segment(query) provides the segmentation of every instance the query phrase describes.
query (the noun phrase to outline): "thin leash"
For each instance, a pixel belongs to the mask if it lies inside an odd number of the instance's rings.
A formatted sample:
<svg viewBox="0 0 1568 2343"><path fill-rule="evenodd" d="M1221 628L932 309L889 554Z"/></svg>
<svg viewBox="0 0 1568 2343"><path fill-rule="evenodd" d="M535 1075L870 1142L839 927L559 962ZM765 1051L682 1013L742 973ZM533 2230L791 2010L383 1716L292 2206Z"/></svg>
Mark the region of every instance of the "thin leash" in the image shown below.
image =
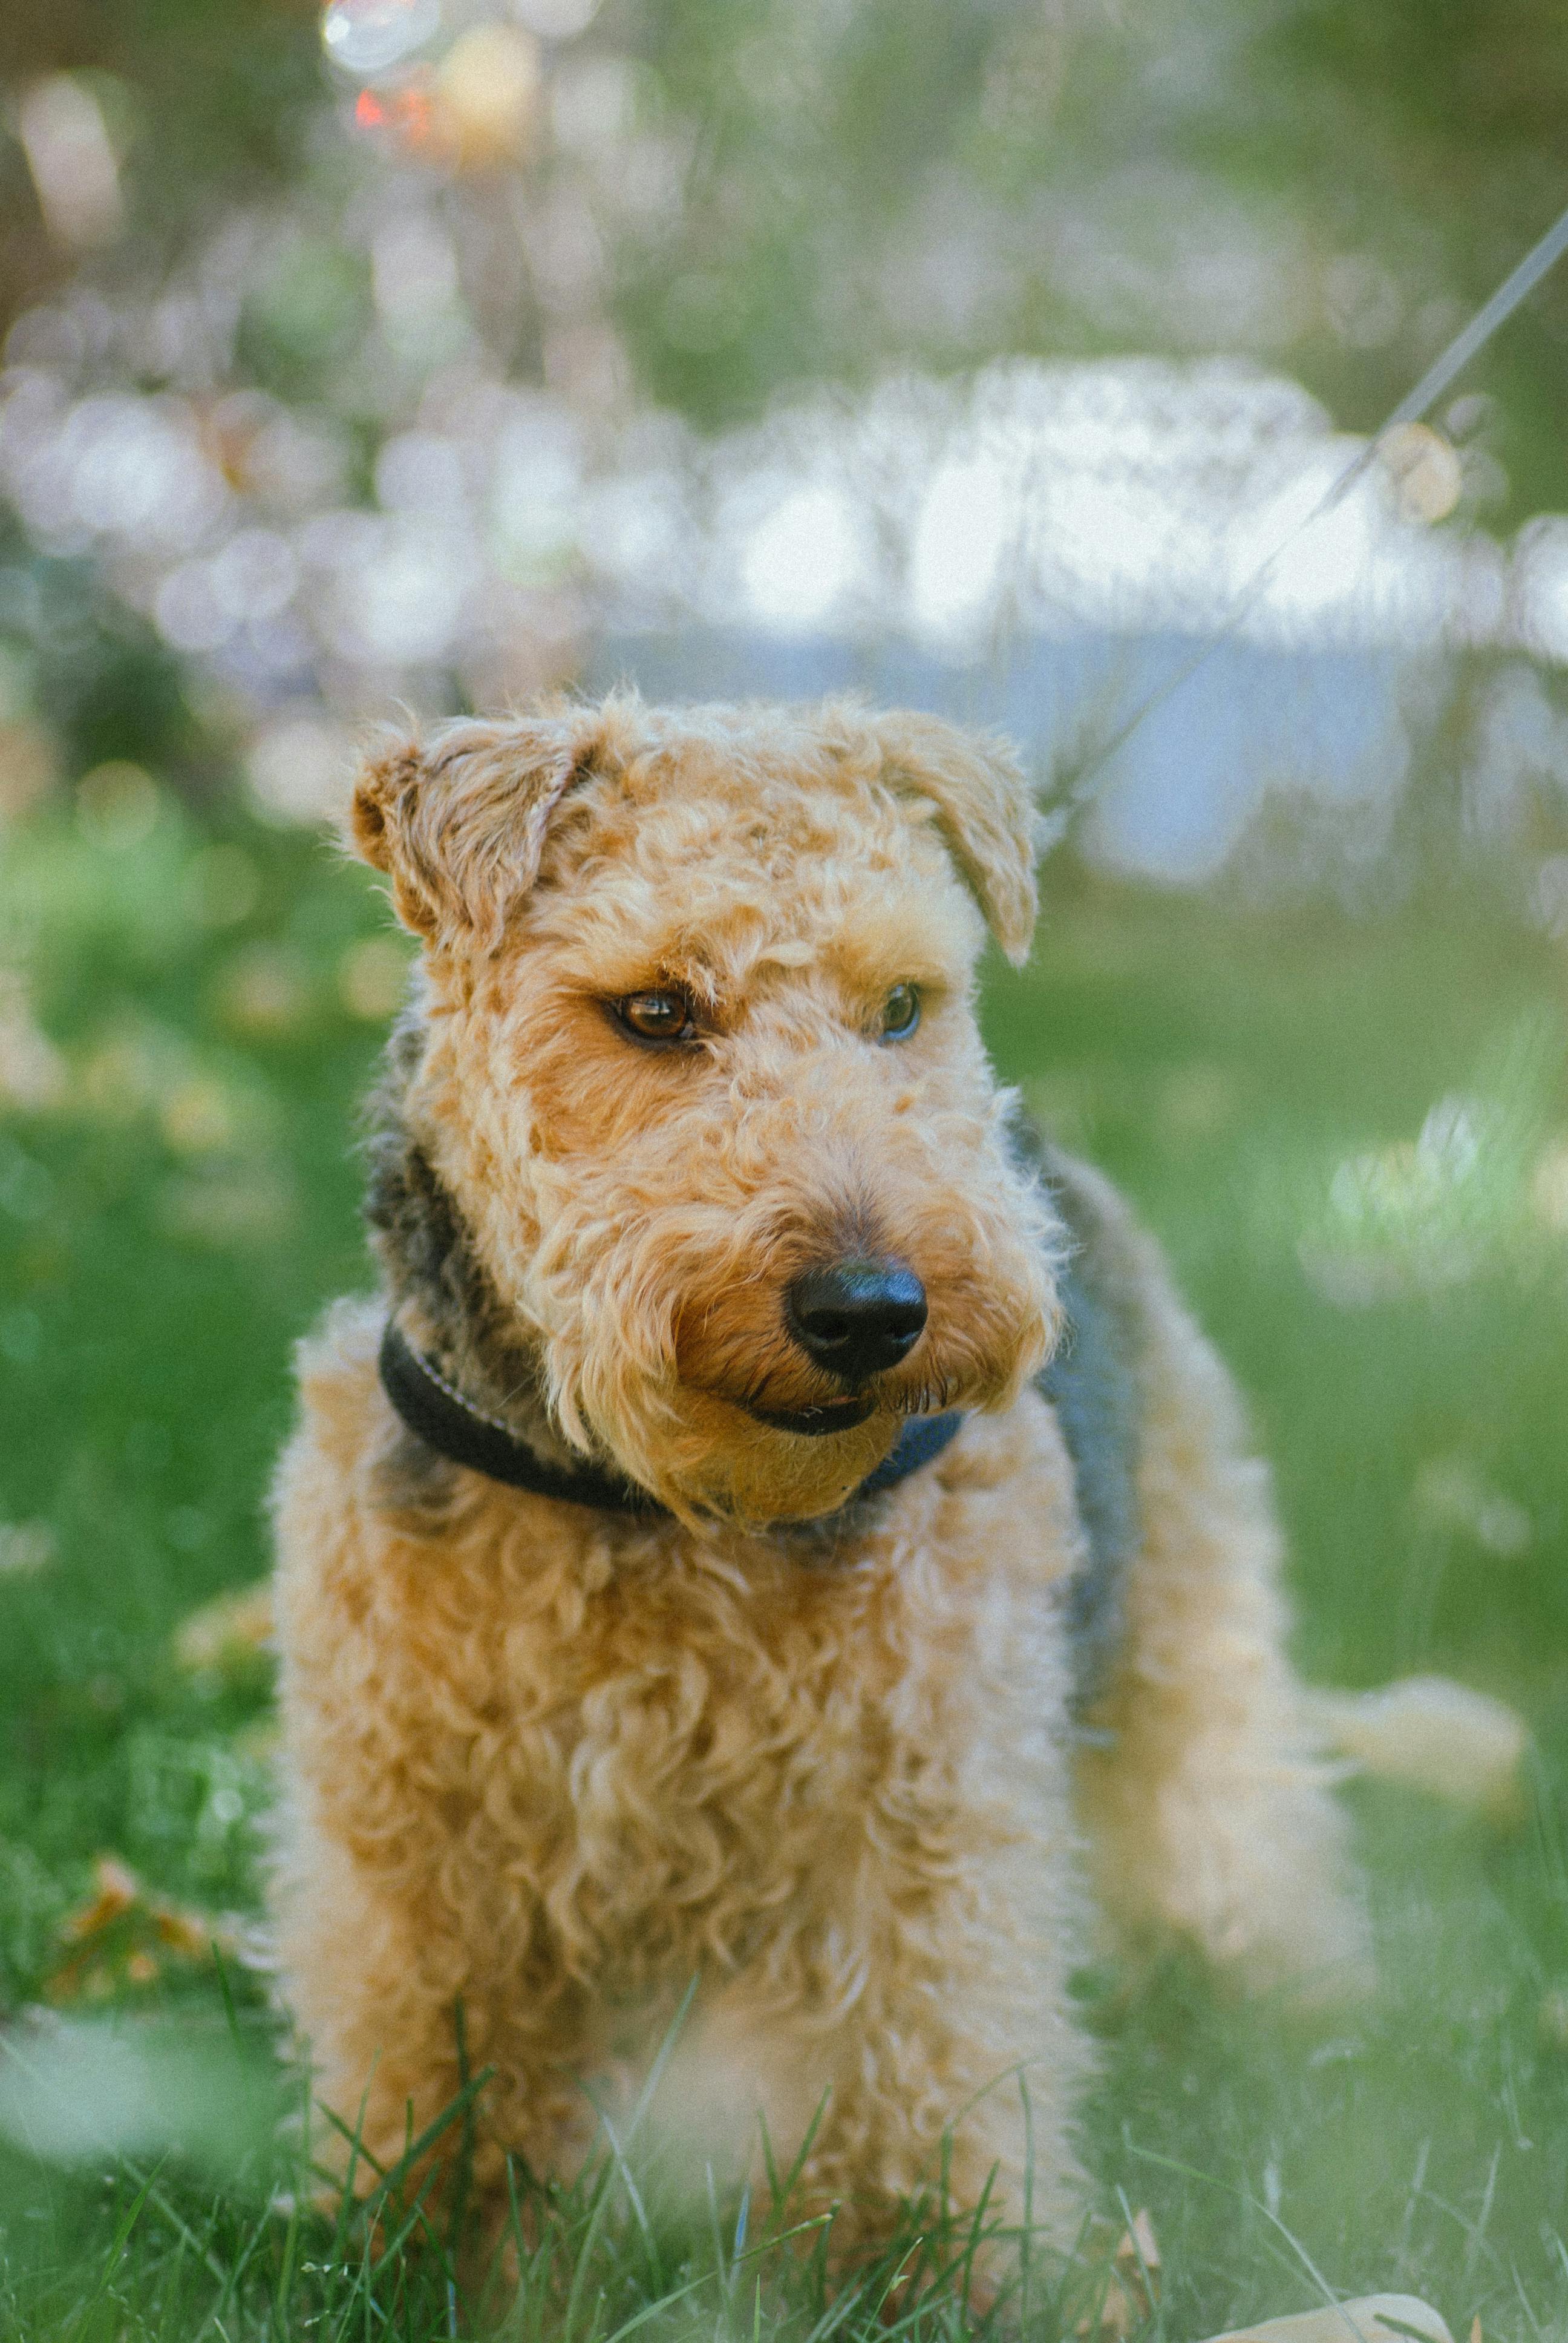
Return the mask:
<svg viewBox="0 0 1568 2343"><path fill-rule="evenodd" d="M1567 208L1447 346L1308 511L1241 585L1216 628L1174 673L1154 688L1123 721L1052 789L1047 810L1058 837L1063 834L1113 758L1151 716L1204 668L1254 607L1281 561L1302 537L1338 506L1371 467L1392 433L1405 426L1421 421L1568 249Z"/></svg>

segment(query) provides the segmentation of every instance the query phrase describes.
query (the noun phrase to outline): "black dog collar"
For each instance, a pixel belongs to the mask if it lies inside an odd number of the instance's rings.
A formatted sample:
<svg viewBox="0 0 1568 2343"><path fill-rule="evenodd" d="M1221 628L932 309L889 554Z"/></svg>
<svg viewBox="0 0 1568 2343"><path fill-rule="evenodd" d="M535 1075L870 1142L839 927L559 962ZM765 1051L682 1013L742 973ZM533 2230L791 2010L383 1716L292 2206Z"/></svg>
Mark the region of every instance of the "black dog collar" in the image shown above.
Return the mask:
<svg viewBox="0 0 1568 2343"><path fill-rule="evenodd" d="M437 1453L502 1483L559 1501L630 1515L662 1516L667 1510L637 1484L586 1461L563 1468L542 1459L507 1426L471 1405L388 1322L379 1351L379 1373L387 1396L407 1428ZM956 1412L907 1420L890 1453L858 1487L847 1503L888 1491L936 1458L956 1435L965 1419Z"/></svg>

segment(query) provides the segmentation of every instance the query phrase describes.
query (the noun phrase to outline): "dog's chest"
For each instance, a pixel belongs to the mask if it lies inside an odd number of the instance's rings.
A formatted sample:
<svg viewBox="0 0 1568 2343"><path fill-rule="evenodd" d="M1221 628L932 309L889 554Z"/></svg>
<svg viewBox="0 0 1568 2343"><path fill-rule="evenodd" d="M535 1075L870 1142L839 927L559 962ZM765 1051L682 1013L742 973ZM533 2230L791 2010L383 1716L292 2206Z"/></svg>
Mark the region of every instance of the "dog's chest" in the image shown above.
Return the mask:
<svg viewBox="0 0 1568 2343"><path fill-rule="evenodd" d="M800 1908L853 1901L869 1875L917 1896L1025 1835L1031 1782L1058 1766L1066 1683L1060 1617L1051 1589L1076 1559L1069 1473L1047 1412L1026 1400L1019 1425L980 1426L940 1480L934 1471L885 1508L863 1538L829 1557L789 1545L692 1540L672 1528L617 1556L586 1531L576 1551L529 1549L516 1509L497 1508L497 1539L487 1563L473 1544L456 1605L465 1618L459 1657L444 1636L425 1647L447 1654L428 1691L456 1784L447 1811L465 1805L495 1858L528 1873L558 1941L587 1965L647 1968L705 1950L735 1961ZM467 1702L472 1724L456 1736L457 1704Z"/></svg>
<svg viewBox="0 0 1568 2343"><path fill-rule="evenodd" d="M949 1452L884 1500L866 1537L837 1550L690 1544L670 1524L634 1549L613 1542L592 1514L471 1481L456 1513L422 1530L382 1512L373 1468L385 1425L368 1375L332 1411L323 1392L284 1473L283 1689L300 1784L323 1827L357 1860L425 1883L494 1962L545 1957L598 1983L688 1980L697 1961L745 1962L790 1938L821 1943L846 1926L863 1944L894 1902L910 1910L1008 1870L1060 1805L1068 1675L1061 1593L1081 1554L1070 1463L1050 1410L1030 1393L1002 1418L971 1419ZM518 1909L532 1911L531 1946L518 1938ZM357 1479L364 1497L344 1507L343 1489Z"/></svg>

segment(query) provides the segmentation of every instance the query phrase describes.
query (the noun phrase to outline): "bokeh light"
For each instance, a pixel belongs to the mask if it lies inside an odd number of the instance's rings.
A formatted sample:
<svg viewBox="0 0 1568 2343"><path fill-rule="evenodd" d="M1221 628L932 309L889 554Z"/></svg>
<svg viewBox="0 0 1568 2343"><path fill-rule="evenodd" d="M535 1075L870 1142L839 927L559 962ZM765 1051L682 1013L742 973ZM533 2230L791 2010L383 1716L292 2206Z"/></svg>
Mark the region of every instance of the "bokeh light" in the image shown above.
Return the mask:
<svg viewBox="0 0 1568 2343"><path fill-rule="evenodd" d="M369 78L402 63L434 38L441 25L440 0L329 0L321 15L321 38L330 63L348 75Z"/></svg>
<svg viewBox="0 0 1568 2343"><path fill-rule="evenodd" d="M512 13L518 22L544 38L555 41L568 41L586 31L598 13L601 0L512 0Z"/></svg>

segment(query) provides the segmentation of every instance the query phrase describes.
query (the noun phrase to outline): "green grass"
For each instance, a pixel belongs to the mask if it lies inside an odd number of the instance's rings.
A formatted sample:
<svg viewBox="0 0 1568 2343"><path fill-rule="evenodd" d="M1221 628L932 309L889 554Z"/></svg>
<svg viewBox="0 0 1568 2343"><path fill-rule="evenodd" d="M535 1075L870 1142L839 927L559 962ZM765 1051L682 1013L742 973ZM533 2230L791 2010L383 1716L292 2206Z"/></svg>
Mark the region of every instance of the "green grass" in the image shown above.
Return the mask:
<svg viewBox="0 0 1568 2343"><path fill-rule="evenodd" d="M357 948L385 930L373 890L315 843L224 816L206 829L166 800L149 831L45 815L6 842L0 930L56 1056L27 1055L13 988L0 993L0 1065L35 1096L0 1121L0 2005L11 2076L35 2074L50 2139L0 2142L0 2336L171 2338L517 2333L597 2343L627 2331L953 2332L963 2318L963 2246L925 2210L900 2243L920 2284L877 2312L893 2265L833 2313L809 2238L781 2247L754 2227L737 2262L735 2201L631 2203L612 2165L547 2199L521 2177L523 2285L454 2308L441 2255L293 2207L264 1986L241 1960L266 1794L266 1673L239 1662L180 1665L171 1639L192 1609L264 1571L266 1476L288 1416L287 1349L326 1296L365 1280L350 1137L380 1028L351 1005L377 970ZM997 1055L1067 1139L1101 1161L1139 1202L1246 1389L1275 1469L1292 1544L1302 1664L1314 1678L1356 1684L1441 1668L1522 1705L1539 1745L1527 1823L1511 1835L1392 1788L1350 1789L1375 1897L1383 1983L1374 2006L1317 2030L1224 2000L1181 1962L1132 1993L1109 1970L1082 1983L1105 2062L1086 2128L1108 2203L1150 2207L1164 2256L1163 2304L1148 2331L1176 2343L1342 2291L1409 2288L1495 2338L1568 2338L1568 1890L1560 1799L1568 1736L1568 1268L1563 1053L1568 1011L1561 950L1458 899L1380 924L1113 889L1061 869L1030 971L993 976L987 1011ZM103 1853L135 1867L148 1897L219 1920L229 1954L217 1964L167 1945L147 1901L90 1940L109 1995L64 2013L85 2036L36 2019ZM1028 2323L1046 2338L1083 2313L1040 2268Z"/></svg>

